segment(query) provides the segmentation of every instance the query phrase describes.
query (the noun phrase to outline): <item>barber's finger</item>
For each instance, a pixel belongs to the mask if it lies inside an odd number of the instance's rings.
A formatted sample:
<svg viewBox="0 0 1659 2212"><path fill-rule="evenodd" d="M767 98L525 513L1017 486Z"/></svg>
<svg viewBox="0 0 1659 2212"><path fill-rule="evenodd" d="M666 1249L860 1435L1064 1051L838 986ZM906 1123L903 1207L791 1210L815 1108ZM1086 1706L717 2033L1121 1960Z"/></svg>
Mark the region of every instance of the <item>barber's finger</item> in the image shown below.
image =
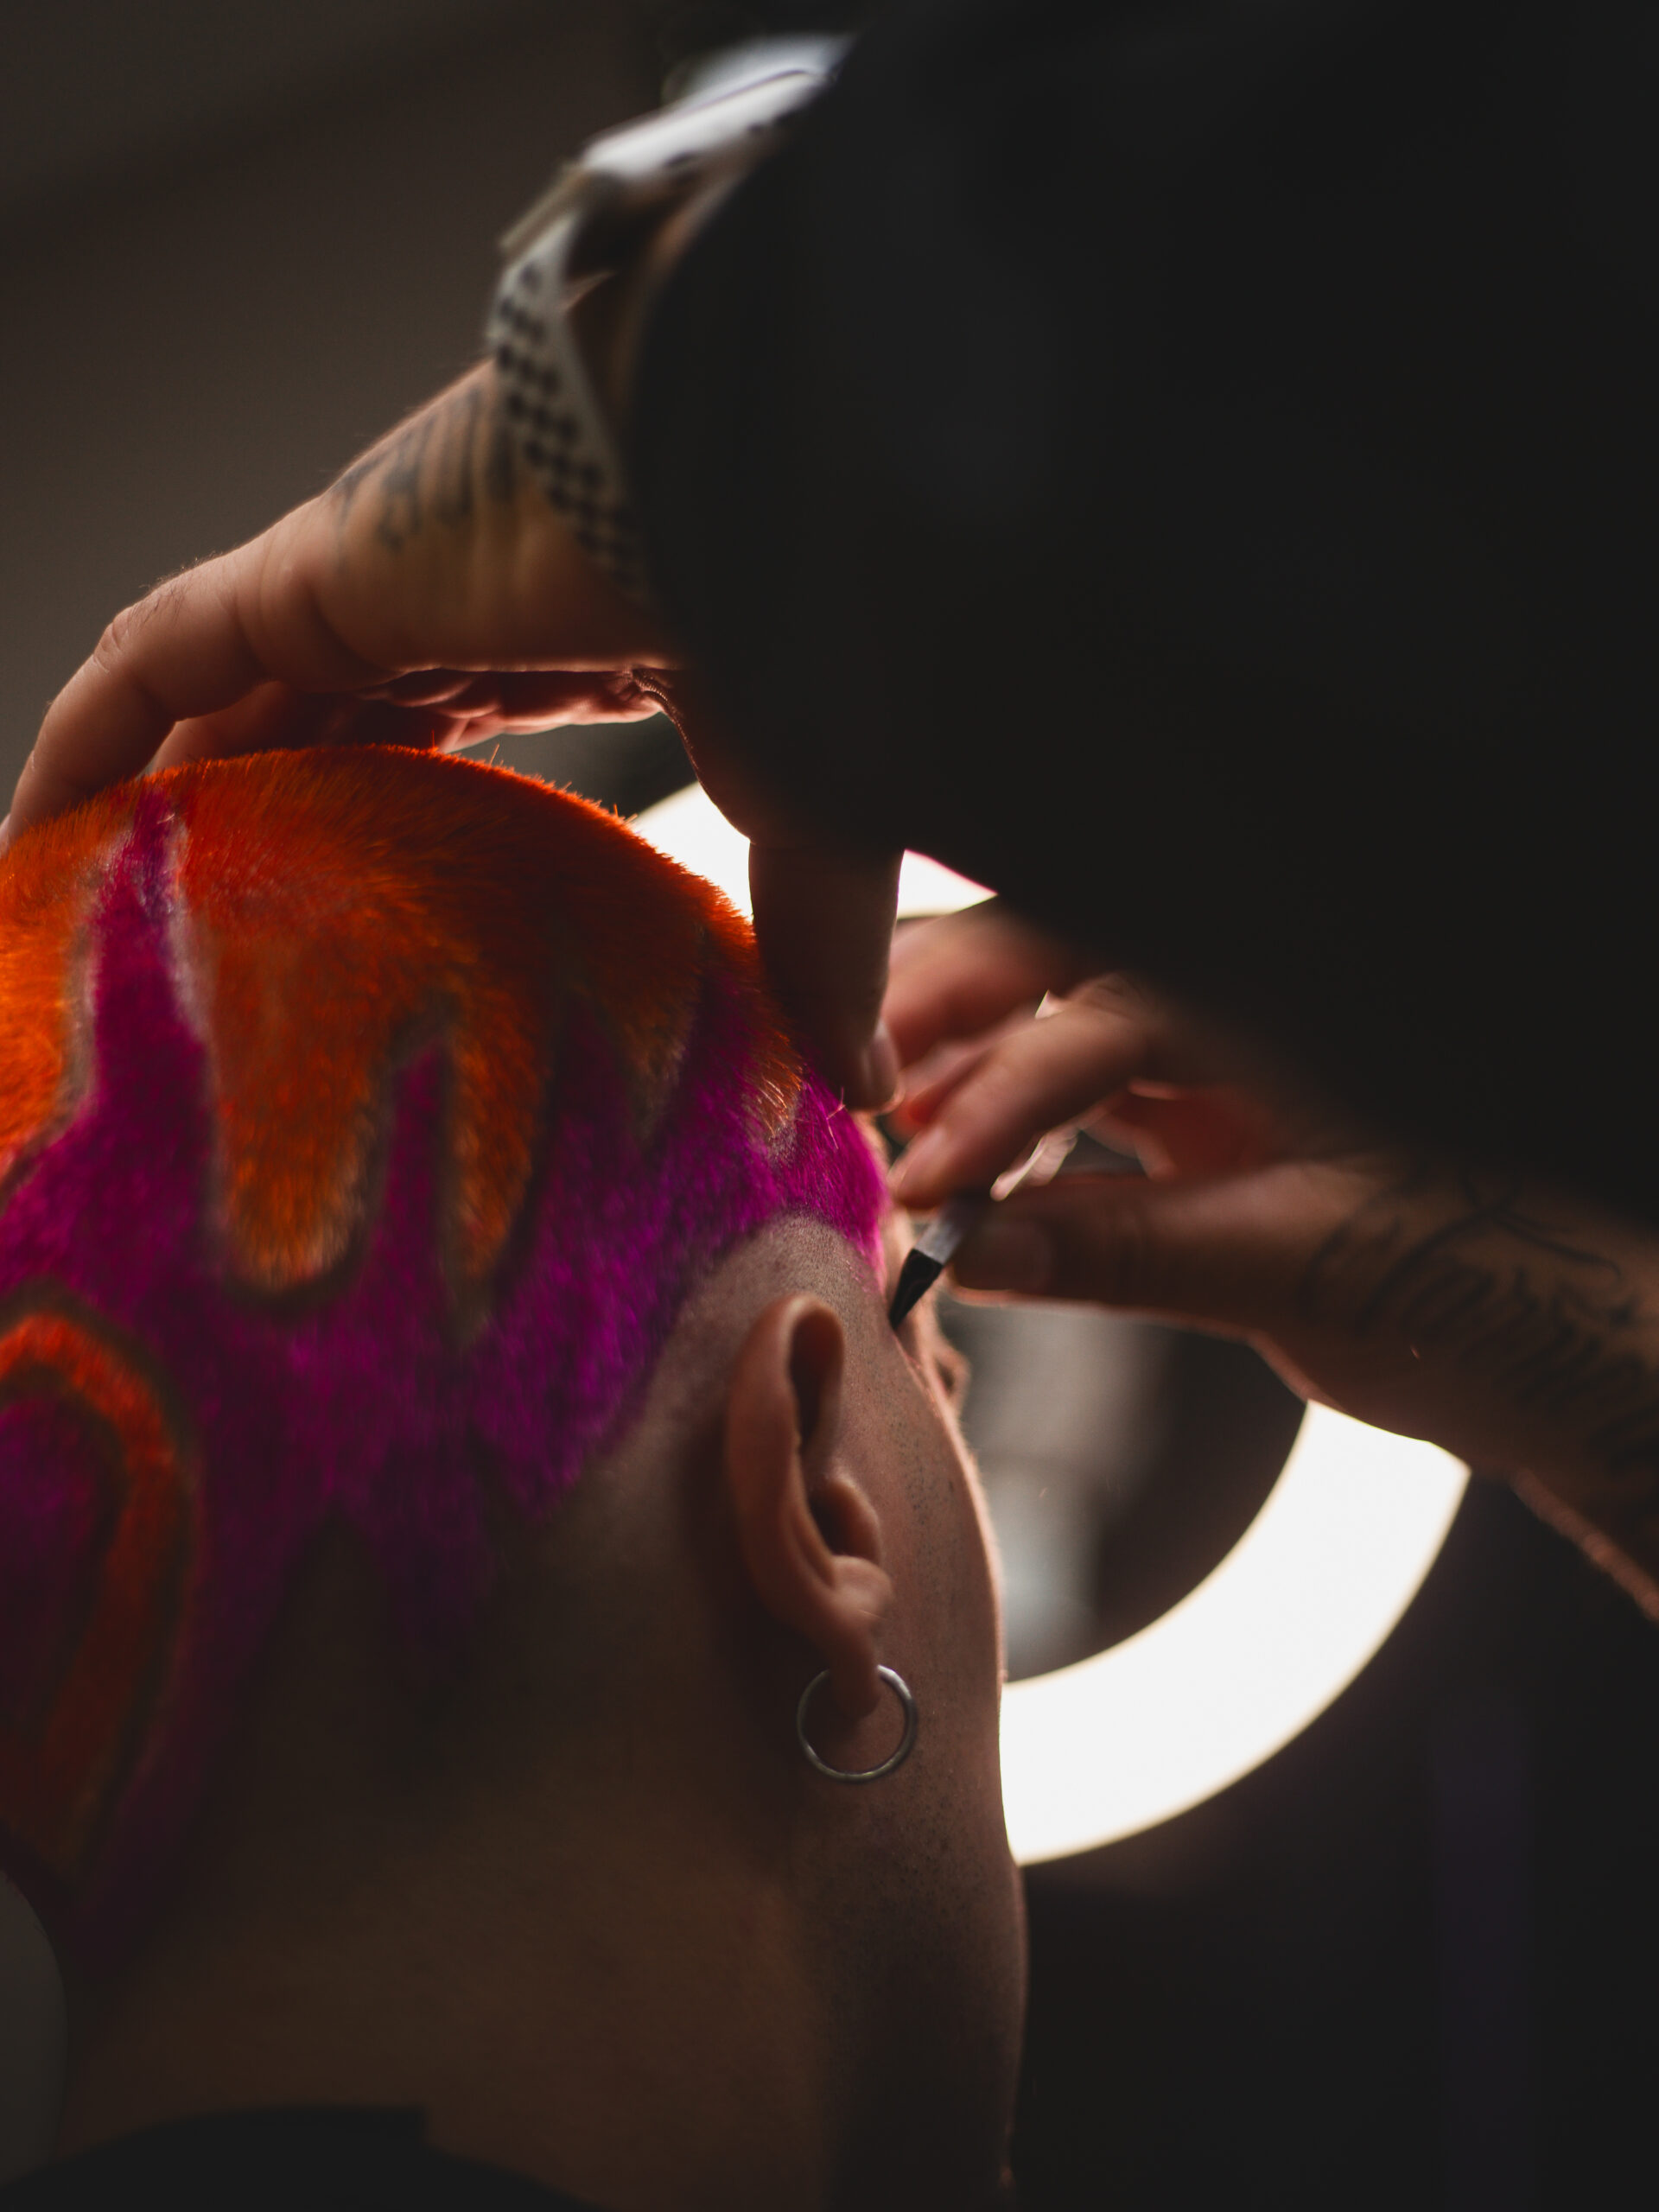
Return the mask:
<svg viewBox="0 0 1659 2212"><path fill-rule="evenodd" d="M438 708L458 725L476 730L478 737L515 731L537 731L561 724L632 721L654 716L662 711L659 701L644 691L632 671L624 670L471 671L438 668L414 671L369 689L365 696L406 706Z"/></svg>
<svg viewBox="0 0 1659 2212"><path fill-rule="evenodd" d="M327 492L289 513L256 540L177 576L118 617L50 709L13 799L12 828L19 830L111 782L141 772L178 724L223 714L268 680L305 692L362 692L427 667L625 669L664 650L652 623L582 550L563 518L522 469L500 470L502 418L491 364L469 372L378 443Z"/></svg>
<svg viewBox="0 0 1659 2212"><path fill-rule="evenodd" d="M1018 1192L995 1209L964 1243L954 1263L954 1275L964 1288L1087 1301L1247 1332L1271 1333L1289 1318L1310 1260L1352 1207L1352 1181L1335 1168L1287 1163L1246 1174L1193 1182L1150 1183L1135 1178L1068 1176L1039 1189Z"/></svg>
<svg viewBox="0 0 1659 2212"><path fill-rule="evenodd" d="M296 594L276 653L264 632L260 606L267 576L284 568L306 511L301 509L254 542L164 583L112 620L95 651L53 702L18 781L10 821L13 834L145 767L176 723L229 709L273 677L308 690L356 689L389 672L364 661L339 639L302 594Z"/></svg>
<svg viewBox="0 0 1659 2212"><path fill-rule="evenodd" d="M1147 1096L1132 1091L1118 1096L1096 1124L1102 1135L1120 1136L1153 1176L1213 1176L1264 1164L1280 1148L1273 1117L1260 1103L1232 1090L1218 1089Z"/></svg>
<svg viewBox="0 0 1659 2212"><path fill-rule="evenodd" d="M224 710L176 721L154 755L153 766L162 769L206 757L229 757L257 751L289 749L315 742L334 705L334 695L298 693L285 684L264 681Z"/></svg>
<svg viewBox="0 0 1659 2212"><path fill-rule="evenodd" d="M411 750L452 750L467 741L467 724L436 708L406 707L385 700L356 698L349 695L296 693L285 686L267 683L224 712L176 722L154 759L154 768L162 769L207 759L222 759L259 751L381 745Z"/></svg>
<svg viewBox="0 0 1659 2212"><path fill-rule="evenodd" d="M156 767L265 749L294 749L314 745L386 744L416 749L461 750L508 733L543 730L563 723L633 721L660 711L625 674L613 671L471 671L435 669L422 671L353 693L300 691L288 684L264 683L223 711L176 721L155 757Z"/></svg>
<svg viewBox="0 0 1659 2212"><path fill-rule="evenodd" d="M935 1116L896 1162L891 1180L895 1197L923 1208L939 1203L956 1191L987 1186L1046 1131L1088 1115L1138 1075L1154 1072L1155 1036L1122 1002L1085 996L1062 1005L1050 1019L1027 1022L1006 1035L948 1092Z"/></svg>
<svg viewBox="0 0 1659 2212"><path fill-rule="evenodd" d="M1017 916L999 900L990 900L902 934L894 949L892 976L882 1012L903 1066L912 1066L943 1041L980 1035L1022 1006L1037 1002L1048 992L1071 990L1092 964L1071 947Z"/></svg>
<svg viewBox="0 0 1659 2212"><path fill-rule="evenodd" d="M732 744L717 694L696 669L653 665L632 671L642 691L658 701L674 721L706 793L730 823L750 840L749 877L756 940L774 991L819 1060L823 1074L853 1108L873 1109L886 1103L896 1088L899 1069L891 1040L879 1021L896 915L899 853L861 852L817 842L787 802L752 774L741 747Z"/></svg>
<svg viewBox="0 0 1659 2212"><path fill-rule="evenodd" d="M755 842L750 848L749 874L758 945L774 991L817 1054L825 1077L855 1109L873 1109L886 1103L896 1086L899 1063L879 1020L896 907L899 855L866 856L834 850Z"/></svg>
<svg viewBox="0 0 1659 2212"><path fill-rule="evenodd" d="M923 1127L936 1119L947 1100L983 1061L987 1054L1006 1036L1027 1025L1038 1008L1029 1004L991 1030L975 1039L947 1041L933 1047L921 1060L903 1071L903 1090L887 1114L890 1125L907 1138L914 1137Z"/></svg>

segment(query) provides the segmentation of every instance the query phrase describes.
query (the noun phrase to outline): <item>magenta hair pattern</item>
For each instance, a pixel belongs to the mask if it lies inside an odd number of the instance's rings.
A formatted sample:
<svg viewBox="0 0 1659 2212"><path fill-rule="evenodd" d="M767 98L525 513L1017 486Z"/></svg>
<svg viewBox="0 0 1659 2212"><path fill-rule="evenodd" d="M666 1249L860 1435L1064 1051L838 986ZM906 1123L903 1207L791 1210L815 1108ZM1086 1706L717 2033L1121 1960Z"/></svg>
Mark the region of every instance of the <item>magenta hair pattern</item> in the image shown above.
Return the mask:
<svg viewBox="0 0 1659 2212"><path fill-rule="evenodd" d="M499 1516L540 1522L630 1418L685 1296L733 1244L785 1213L820 1218L873 1259L883 1193L868 1141L797 1051L761 985L749 928L718 895L598 809L501 770L382 749L279 754L188 767L120 788L18 841L0 874L0 1853L59 1938L88 1960L118 1950L151 1900L296 1569L326 1527L349 1528L379 1570L400 1633L417 1653L451 1649L491 1587Z"/></svg>

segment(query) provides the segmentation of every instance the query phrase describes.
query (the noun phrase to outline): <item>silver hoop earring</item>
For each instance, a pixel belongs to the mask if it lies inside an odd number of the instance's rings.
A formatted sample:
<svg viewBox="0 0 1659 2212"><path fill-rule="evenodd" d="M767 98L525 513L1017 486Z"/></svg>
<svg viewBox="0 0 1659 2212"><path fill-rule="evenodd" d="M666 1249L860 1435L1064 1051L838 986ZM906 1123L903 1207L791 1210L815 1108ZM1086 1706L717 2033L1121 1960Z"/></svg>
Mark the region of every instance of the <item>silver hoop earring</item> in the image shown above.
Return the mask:
<svg viewBox="0 0 1659 2212"><path fill-rule="evenodd" d="M836 1782L855 1783L874 1782L889 1776L906 1762L915 1745L918 1725L918 1708L909 1687L896 1671L884 1665L876 1669L878 1678L893 1691L904 1714L904 1730L899 1745L885 1761L866 1770L841 1770L823 1761L805 1734L809 1706L818 1689L830 1679L828 1669L819 1673L807 1684L798 1704L796 1717L797 1736L808 1763L820 1774Z"/></svg>

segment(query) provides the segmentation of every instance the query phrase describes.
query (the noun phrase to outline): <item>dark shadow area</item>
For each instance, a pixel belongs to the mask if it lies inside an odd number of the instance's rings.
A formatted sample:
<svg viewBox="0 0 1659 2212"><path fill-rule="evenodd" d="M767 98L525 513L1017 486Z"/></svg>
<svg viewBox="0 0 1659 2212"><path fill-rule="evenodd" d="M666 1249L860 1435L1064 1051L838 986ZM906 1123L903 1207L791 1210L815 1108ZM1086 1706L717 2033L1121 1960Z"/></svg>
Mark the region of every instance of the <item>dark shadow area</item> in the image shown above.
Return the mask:
<svg viewBox="0 0 1659 2212"><path fill-rule="evenodd" d="M674 726L666 716L658 715L644 721L613 725L582 725L494 740L477 755L585 797L629 818L694 781L691 766Z"/></svg>
<svg viewBox="0 0 1659 2212"><path fill-rule="evenodd" d="M1624 2204L1650 2158L1647 2012L1659 1954L1650 1870L1659 1849L1659 1778L1650 1745L1659 1698L1659 1637L1628 1600L1500 1486L1476 1482L1425 1586L1395 1635L1347 1694L1281 1755L1217 1799L1147 1834L1029 1873L1033 1999L1015 2158L1027 2212L1096 2205L1131 2212L1226 2205L1265 2212L1395 2212L1408 2205L1472 2212Z"/></svg>

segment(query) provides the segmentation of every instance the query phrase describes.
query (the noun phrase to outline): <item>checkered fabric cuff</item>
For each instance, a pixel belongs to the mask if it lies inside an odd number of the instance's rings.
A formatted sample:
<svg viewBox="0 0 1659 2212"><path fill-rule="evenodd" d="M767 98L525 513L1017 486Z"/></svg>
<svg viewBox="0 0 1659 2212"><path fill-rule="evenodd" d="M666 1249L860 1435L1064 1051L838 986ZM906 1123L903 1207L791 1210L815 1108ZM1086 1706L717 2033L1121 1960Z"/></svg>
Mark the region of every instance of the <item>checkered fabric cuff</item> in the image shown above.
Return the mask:
<svg viewBox="0 0 1659 2212"><path fill-rule="evenodd" d="M584 550L630 598L650 604L641 537L610 425L593 390L566 311L582 287L614 271L617 257L637 250L643 235L711 180L734 181L777 144L779 133L824 89L847 47L845 39L762 41L736 54L717 85L594 138L502 241L509 261L492 310L487 331L511 429L527 464Z"/></svg>
<svg viewBox="0 0 1659 2212"><path fill-rule="evenodd" d="M639 603L650 604L640 534L632 509L625 474L605 416L594 393L563 305L568 262L582 218L573 209L507 268L497 292L487 329L508 420L520 452L550 502L568 521L578 543L626 594Z"/></svg>

